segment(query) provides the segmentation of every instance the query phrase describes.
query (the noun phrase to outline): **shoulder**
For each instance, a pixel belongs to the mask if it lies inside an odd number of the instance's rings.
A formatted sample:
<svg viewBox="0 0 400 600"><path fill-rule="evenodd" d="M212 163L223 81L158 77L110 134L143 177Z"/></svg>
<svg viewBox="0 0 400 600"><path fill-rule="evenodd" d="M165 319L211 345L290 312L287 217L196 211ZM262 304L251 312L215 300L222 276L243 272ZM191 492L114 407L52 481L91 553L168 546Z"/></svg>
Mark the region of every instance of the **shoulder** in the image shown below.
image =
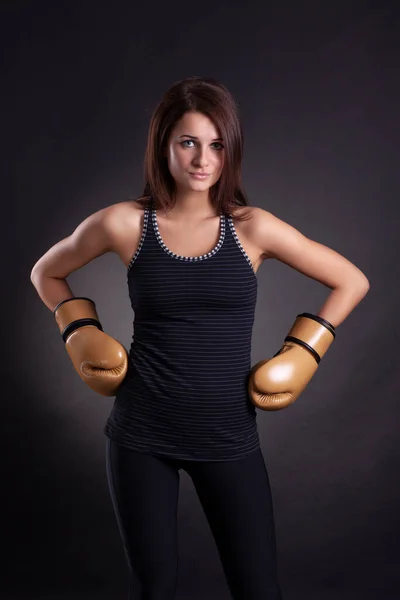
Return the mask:
<svg viewBox="0 0 400 600"><path fill-rule="evenodd" d="M255 206L245 205L247 206L236 206L231 213L234 219L238 217L244 217L247 219L239 222L246 223L254 225L261 220L267 218L271 213L259 207Z"/></svg>
<svg viewBox="0 0 400 600"><path fill-rule="evenodd" d="M231 213L235 227L241 230L252 238L257 234L258 228L265 226L265 223L269 218L270 213L259 207L255 206L251 206L242 206L234 207Z"/></svg>
<svg viewBox="0 0 400 600"><path fill-rule="evenodd" d="M108 223L110 227L113 227L118 229L122 228L129 223L129 227L134 223L140 224L142 218L144 214L144 206L139 203L137 199L133 200L127 200L115 203L105 207L102 211L104 218Z"/></svg>
<svg viewBox="0 0 400 600"><path fill-rule="evenodd" d="M234 224L244 230L249 229L250 225L254 220L254 217L257 213L257 207L247 205L245 206L234 206L230 213L230 217L232 217Z"/></svg>
<svg viewBox="0 0 400 600"><path fill-rule="evenodd" d="M144 206L140 204L137 200L126 200L109 205L99 211L98 214L101 219L103 226L107 233L111 241L111 245L113 250L120 254L120 248L140 238L142 230L144 218Z"/></svg>
<svg viewBox="0 0 400 600"><path fill-rule="evenodd" d="M240 207L240 212L235 214L240 214L248 211L249 216L248 220L235 223L235 226L239 227L248 240L258 249L263 258L269 258L276 257L276 250L283 244L290 243L303 237L301 233L288 223L279 218L271 212L256 206L250 207Z"/></svg>
<svg viewBox="0 0 400 600"><path fill-rule="evenodd" d="M107 213L112 216L116 216L124 214L136 214L134 215L143 214L145 206L140 202L141 198L133 199L122 201L109 205L103 209Z"/></svg>

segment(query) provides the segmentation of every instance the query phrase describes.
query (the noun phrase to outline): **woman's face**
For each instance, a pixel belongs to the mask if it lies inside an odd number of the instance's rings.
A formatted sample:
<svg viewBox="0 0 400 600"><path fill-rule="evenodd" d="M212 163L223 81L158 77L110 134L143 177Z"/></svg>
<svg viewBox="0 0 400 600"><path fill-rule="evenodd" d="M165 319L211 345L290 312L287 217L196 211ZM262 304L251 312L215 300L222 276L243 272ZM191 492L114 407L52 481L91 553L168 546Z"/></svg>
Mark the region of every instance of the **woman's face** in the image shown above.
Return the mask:
<svg viewBox="0 0 400 600"><path fill-rule="evenodd" d="M175 124L168 141L166 152L169 170L179 188L189 190L205 191L216 183L221 175L224 162L224 146L219 132L212 121L205 115L198 112L191 111L185 113L181 119ZM190 174L200 172L210 174L203 179L197 179Z"/></svg>

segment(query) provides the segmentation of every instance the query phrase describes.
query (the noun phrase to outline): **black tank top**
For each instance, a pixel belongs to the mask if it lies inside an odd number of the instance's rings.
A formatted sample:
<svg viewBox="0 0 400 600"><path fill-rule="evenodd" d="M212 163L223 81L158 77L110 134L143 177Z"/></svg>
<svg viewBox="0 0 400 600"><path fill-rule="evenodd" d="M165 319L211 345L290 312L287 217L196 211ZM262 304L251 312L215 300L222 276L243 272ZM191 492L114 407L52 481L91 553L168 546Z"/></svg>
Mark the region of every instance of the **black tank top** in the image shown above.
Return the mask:
<svg viewBox="0 0 400 600"><path fill-rule="evenodd" d="M127 279L131 304L134 314L134 332L130 349L127 375L117 391L113 407L104 429L105 435L119 444L137 451L180 459L218 461L233 460L247 455L260 447L256 418L256 408L249 399L247 386L251 363L251 341L257 295L257 279L250 260L240 243L231 217L220 214L220 236L217 245L207 254L196 257L186 257L175 254L164 243L159 232L155 207L145 208L142 236L138 247L127 268Z"/></svg>

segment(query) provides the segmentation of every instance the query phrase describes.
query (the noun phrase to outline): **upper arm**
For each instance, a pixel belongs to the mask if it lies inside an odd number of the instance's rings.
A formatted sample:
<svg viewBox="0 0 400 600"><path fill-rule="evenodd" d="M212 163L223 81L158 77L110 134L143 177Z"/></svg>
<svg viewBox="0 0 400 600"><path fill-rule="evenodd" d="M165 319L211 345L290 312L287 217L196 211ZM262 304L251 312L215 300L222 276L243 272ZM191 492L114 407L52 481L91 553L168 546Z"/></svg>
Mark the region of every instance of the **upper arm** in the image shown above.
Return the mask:
<svg viewBox="0 0 400 600"><path fill-rule="evenodd" d="M70 274L96 258L110 251L114 251L118 227L118 205L112 205L90 215L76 227L72 234L54 245L37 261L32 270L31 279L34 273L39 273L49 277L61 278L65 279Z"/></svg>
<svg viewBox="0 0 400 600"><path fill-rule="evenodd" d="M272 214L260 208L255 209L252 229L253 241L261 250L265 258L270 257L275 258L311 278L318 281L332 289L346 283L357 283L369 286L368 280L362 271L343 256L332 249L322 244L308 238L295 228Z"/></svg>

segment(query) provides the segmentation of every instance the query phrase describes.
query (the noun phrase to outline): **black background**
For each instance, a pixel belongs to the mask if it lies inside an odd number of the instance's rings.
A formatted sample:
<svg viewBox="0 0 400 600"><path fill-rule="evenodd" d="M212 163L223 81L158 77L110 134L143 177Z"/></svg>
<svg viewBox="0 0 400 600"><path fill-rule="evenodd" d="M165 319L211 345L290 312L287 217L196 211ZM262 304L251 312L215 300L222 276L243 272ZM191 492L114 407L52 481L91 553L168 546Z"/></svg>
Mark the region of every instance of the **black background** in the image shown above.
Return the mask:
<svg viewBox="0 0 400 600"><path fill-rule="evenodd" d="M276 413L257 412L260 435L273 491L281 583L285 600L399 599L399 386L398 366L399 332L399 3L382 1L222 2L211 3L45 2L3 2L1 7L2 71L2 329L4 344L1 433L2 447L2 598L126 598L128 572L107 488L102 428L113 402L88 390L74 372L53 319L30 282L31 267L48 248L71 233L86 216L107 205L142 194L142 166L150 114L164 91L174 82L190 75L214 76L230 89L240 106L245 139L243 182L251 204L269 210L307 235L344 255L366 273L372 289L337 331L337 337L306 391L293 406ZM276 261L266 261L258 272L259 292L253 339L253 363L276 353L298 312L317 312L330 290ZM180 566L177 599L230 598L216 549L190 479L182 472L179 511ZM126 269L115 255L104 255L67 278L75 294L94 298L105 331L128 346L132 335L132 318L126 286Z"/></svg>

